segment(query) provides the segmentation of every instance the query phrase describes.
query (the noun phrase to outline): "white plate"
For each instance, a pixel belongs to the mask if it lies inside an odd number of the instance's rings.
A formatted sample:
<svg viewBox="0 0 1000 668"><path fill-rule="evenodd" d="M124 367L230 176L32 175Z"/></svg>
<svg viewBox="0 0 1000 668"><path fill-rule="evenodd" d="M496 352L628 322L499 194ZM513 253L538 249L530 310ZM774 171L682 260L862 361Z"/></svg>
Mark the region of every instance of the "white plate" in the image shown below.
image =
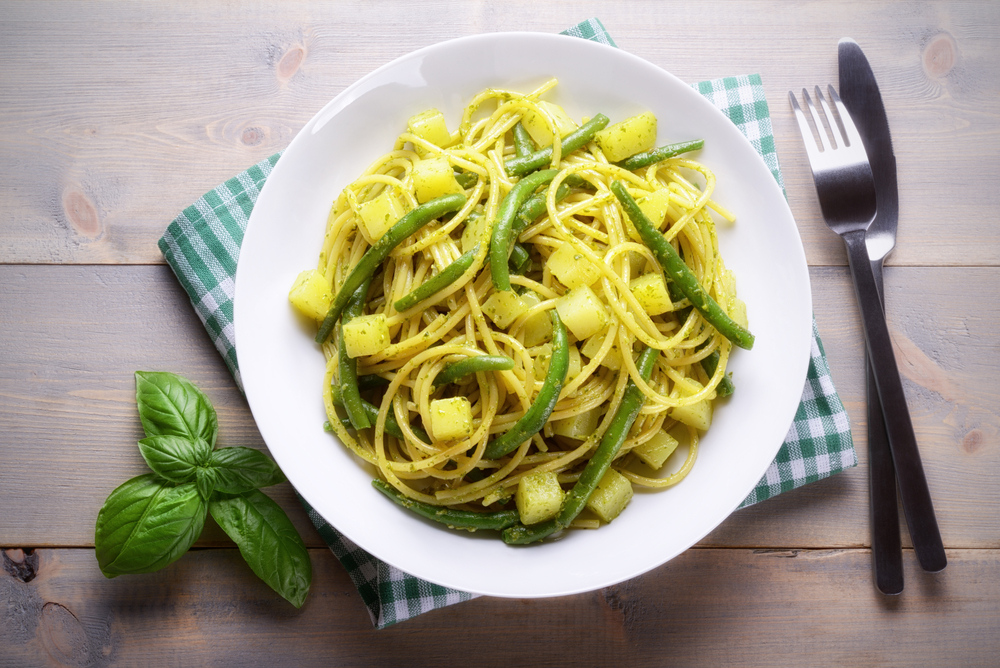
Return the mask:
<svg viewBox="0 0 1000 668"><path fill-rule="evenodd" d="M235 324L243 386L257 425L272 454L296 489L321 515L356 544L399 569L435 583L475 593L507 597L546 597L590 591L635 577L677 556L720 524L751 491L777 453L793 419L805 379L811 341L811 300L807 267L799 235L780 188L752 146L726 117L686 84L656 66L623 51L576 38L545 34L509 33L462 38L425 48L379 68L341 93L305 125L274 168L252 212L241 251L236 280ZM576 118L601 112L616 121L649 109L659 118L659 144L697 138L707 141L699 156L719 177L715 199L738 215L737 225L718 230L723 257L737 275L739 295L747 304L756 344L752 351L736 350L731 365L737 390L727 404L718 407L693 472L676 488L657 493L638 493L625 513L601 530L572 532L562 540L524 548L507 547L495 534L454 532L404 511L370 487L371 474L321 427L326 418L320 396L325 366L311 327L303 324L289 305L287 293L298 272L316 265L331 200L373 160L389 149L410 115L431 107L441 109L453 129L470 96L489 86L527 91L553 75L561 82L550 96Z"/></svg>

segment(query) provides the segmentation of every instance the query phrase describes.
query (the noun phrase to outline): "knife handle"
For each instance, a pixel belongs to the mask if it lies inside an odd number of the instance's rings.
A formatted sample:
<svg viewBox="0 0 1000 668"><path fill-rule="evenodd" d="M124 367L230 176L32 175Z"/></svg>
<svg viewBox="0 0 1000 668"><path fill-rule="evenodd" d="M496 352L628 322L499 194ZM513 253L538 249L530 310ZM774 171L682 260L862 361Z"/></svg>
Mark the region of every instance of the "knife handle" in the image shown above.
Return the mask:
<svg viewBox="0 0 1000 668"><path fill-rule="evenodd" d="M880 400L903 508L918 561L925 571L936 572L944 568L947 562L916 440L872 268L867 254L864 229L841 234L845 243L866 339L867 347Z"/></svg>
<svg viewBox="0 0 1000 668"><path fill-rule="evenodd" d="M866 352L867 389L870 496L873 562L876 587L885 595L897 595L904 590L903 567L895 472L873 371ZM877 290L884 309L884 292L882 284L882 260L871 262Z"/></svg>

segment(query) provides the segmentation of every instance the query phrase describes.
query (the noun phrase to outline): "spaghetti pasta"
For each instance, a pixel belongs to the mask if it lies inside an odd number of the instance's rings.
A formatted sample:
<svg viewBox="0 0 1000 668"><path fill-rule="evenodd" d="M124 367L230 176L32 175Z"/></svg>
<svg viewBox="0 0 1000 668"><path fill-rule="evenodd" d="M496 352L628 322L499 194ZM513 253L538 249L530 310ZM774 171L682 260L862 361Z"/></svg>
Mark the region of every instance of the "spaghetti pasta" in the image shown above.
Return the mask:
<svg viewBox="0 0 1000 668"><path fill-rule="evenodd" d="M556 84L554 78L529 94L491 88L476 95L464 111L458 130L450 133L435 109L416 116L397 142L334 199L317 268L331 308L319 338L328 366L323 391L330 427L344 445L378 470L381 491L410 508L440 508L438 521L475 529L467 513L495 513L521 503L526 481L549 475L547 489L556 489L549 518L558 513L563 493L575 485L628 395L633 414L611 455L611 468L593 494L620 494L606 503L588 500L591 516L571 517L557 528L591 527L613 518L629 500L632 485L663 489L678 483L694 466L700 433L708 428L721 382L730 393L726 368L733 343L703 312L701 292L744 331L747 313L720 255L713 213L731 224L735 216L712 199L716 179L711 170L682 153L702 147L700 140L666 147L631 170L617 164L620 135L641 121L612 125L583 140L564 111L539 98ZM662 252L643 243L649 224L690 275L684 280L663 271ZM348 292L363 284L365 271L371 282L362 307L351 312L351 326L336 326ZM644 348L656 354L651 373L642 374L636 361ZM618 191L624 191L646 218L640 225ZM359 349L354 377L339 357ZM377 329L380 343L365 339L343 346L345 336L365 337ZM357 376L376 375L385 380L357 389ZM411 222L423 210L433 212L430 221ZM525 175L523 164L546 158Z"/></svg>

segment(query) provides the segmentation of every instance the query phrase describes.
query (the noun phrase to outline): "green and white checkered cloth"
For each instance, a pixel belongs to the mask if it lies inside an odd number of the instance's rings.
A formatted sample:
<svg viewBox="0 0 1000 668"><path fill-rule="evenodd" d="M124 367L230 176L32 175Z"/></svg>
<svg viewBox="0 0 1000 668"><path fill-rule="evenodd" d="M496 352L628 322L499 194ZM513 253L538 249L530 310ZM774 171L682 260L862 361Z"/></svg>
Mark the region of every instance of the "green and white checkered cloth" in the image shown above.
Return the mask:
<svg viewBox="0 0 1000 668"><path fill-rule="evenodd" d="M240 246L249 217L259 192L281 154L274 155L216 187L182 212L169 226L158 245L186 292L242 391L234 338L233 313L234 282ZM811 359L799 409L775 461L740 508L831 475L857 463L847 414L836 392L815 323ZM349 573L369 611L374 625L379 629L434 609L473 598L472 594L435 585L402 572L361 550L303 502L319 533ZM783 187L768 110L760 76L748 75L702 82L693 86L732 120L762 156L778 182ZM569 29L565 34L616 46L599 20L593 18Z"/></svg>

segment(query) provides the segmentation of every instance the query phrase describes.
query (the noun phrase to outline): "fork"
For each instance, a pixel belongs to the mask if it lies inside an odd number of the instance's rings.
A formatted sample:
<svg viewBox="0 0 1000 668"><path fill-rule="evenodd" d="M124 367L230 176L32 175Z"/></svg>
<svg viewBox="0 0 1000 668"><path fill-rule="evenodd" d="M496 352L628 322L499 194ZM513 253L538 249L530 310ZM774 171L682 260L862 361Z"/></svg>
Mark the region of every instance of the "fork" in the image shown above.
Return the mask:
<svg viewBox="0 0 1000 668"><path fill-rule="evenodd" d="M793 93L789 91L789 99L797 120L811 168L822 214L829 228L841 237L845 244L866 340L867 349L881 404L904 512L918 562L925 571L936 572L944 568L947 562L890 338L873 270L866 247L866 233L877 212L876 190L869 161L860 136L850 116L833 87L828 85L827 91L839 114L835 118L826 99L816 85L815 94L827 121L831 137L827 136L820 114L804 88L802 94L821 141L822 149L817 146L813 133Z"/></svg>

